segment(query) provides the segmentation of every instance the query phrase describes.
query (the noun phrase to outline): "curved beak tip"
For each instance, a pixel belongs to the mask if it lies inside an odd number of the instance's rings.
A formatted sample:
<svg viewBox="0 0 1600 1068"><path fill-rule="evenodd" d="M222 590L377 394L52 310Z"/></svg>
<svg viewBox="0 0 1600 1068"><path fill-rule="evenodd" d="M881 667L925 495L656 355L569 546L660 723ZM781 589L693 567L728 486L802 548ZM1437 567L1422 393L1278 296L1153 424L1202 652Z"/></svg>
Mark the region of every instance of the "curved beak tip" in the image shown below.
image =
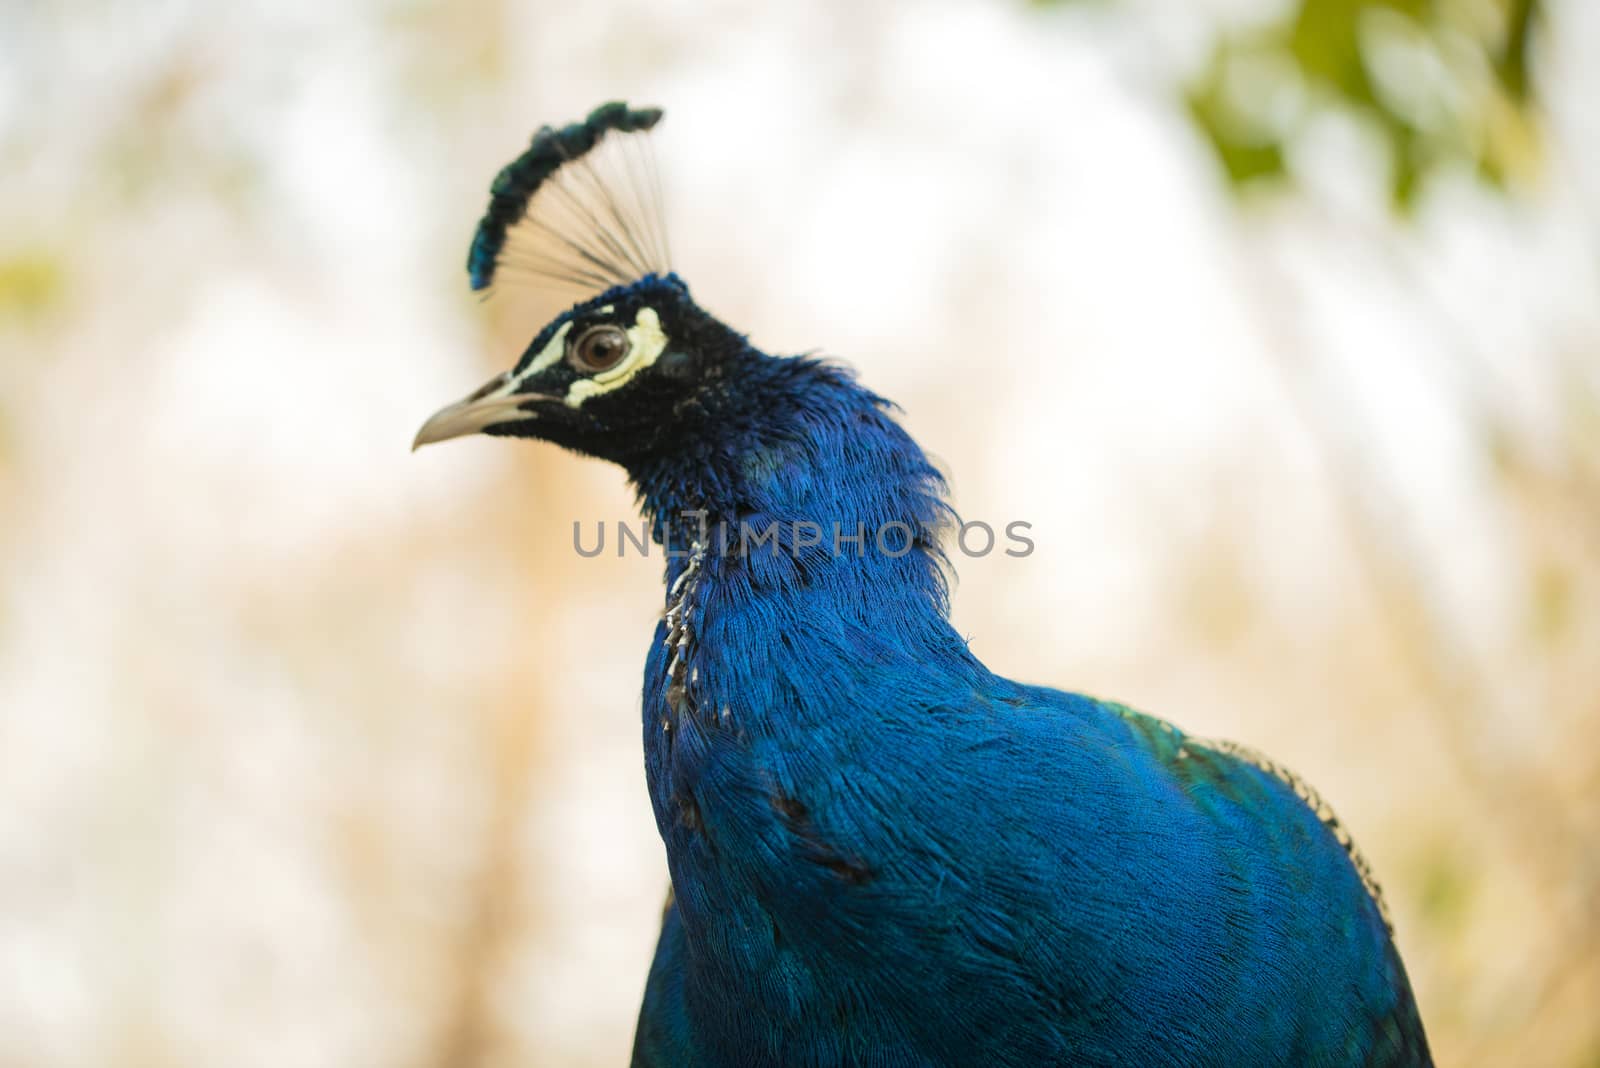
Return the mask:
<svg viewBox="0 0 1600 1068"><path fill-rule="evenodd" d="M502 373L462 400L443 407L428 418L416 433L410 449L414 452L423 445L476 433L494 424L519 417L521 405L535 396L527 394L506 393L513 385L510 373Z"/></svg>
<svg viewBox="0 0 1600 1068"><path fill-rule="evenodd" d="M470 421L464 418L461 410L465 404L449 405L428 418L417 431L411 444L411 451L414 452L422 446L470 433L479 428L470 426Z"/></svg>

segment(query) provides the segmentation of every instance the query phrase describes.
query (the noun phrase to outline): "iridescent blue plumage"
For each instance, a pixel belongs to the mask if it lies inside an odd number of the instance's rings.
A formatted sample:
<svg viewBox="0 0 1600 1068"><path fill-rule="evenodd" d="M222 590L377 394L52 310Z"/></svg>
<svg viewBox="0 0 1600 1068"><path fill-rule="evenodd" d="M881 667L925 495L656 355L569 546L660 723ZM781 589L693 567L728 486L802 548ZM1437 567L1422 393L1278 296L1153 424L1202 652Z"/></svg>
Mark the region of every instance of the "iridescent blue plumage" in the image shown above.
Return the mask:
<svg viewBox="0 0 1600 1068"><path fill-rule="evenodd" d="M644 688L646 768L676 890L641 1017L637 1064L1036 1064L1411 1065L1428 1063L1421 1027L1383 918L1341 842L1284 780L1143 716L1072 694L1017 684L987 672L947 622L938 559L928 547L899 560L820 551L791 566L783 553L743 555L708 546L681 590L691 633L687 692L673 701L666 622L652 644ZM751 391L728 441L709 431L700 454L742 458L720 477L702 478L672 462L636 471L648 511L660 517L709 506L713 515L810 520L828 531L935 522L943 514L933 470L877 399L833 367L751 353L740 384Z"/></svg>
<svg viewBox="0 0 1600 1068"><path fill-rule="evenodd" d="M939 475L884 402L826 360L770 357L695 305L677 276L649 275L580 304L541 331L512 372L425 426L420 441L476 430L549 440L623 465L659 538L681 552L667 561L665 612L648 647L643 690L643 735L648 788L674 886L637 1026L635 1066L883 1065L1150 1065L1427 1066L1424 1031L1380 905L1330 813L1290 776L1236 747L1200 740L1122 706L1000 678L979 662L947 620L946 567L937 539L950 514Z"/></svg>

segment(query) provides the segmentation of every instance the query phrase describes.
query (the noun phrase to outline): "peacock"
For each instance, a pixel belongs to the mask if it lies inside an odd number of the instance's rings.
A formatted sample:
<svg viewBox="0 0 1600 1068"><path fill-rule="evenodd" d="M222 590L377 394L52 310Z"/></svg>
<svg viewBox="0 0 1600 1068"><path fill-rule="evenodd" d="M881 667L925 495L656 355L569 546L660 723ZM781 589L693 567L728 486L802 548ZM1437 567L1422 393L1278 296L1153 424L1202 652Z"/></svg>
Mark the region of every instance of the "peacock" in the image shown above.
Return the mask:
<svg viewBox="0 0 1600 1068"><path fill-rule="evenodd" d="M1200 738L1120 704L1004 678L988 670L948 621L950 564L940 545L954 518L940 473L896 419L897 409L836 360L768 354L699 306L671 265L650 138L663 113L612 102L564 128L543 127L496 179L468 256L473 289L518 282L573 287L581 299L538 331L513 368L426 420L415 445L471 434L539 439L624 468L655 540L666 547L664 611L647 645L642 692L643 754L649 795L672 883L634 1037L635 1068L711 1066L1429 1066L1424 1029L1377 885L1344 828L1305 781L1240 745Z"/></svg>

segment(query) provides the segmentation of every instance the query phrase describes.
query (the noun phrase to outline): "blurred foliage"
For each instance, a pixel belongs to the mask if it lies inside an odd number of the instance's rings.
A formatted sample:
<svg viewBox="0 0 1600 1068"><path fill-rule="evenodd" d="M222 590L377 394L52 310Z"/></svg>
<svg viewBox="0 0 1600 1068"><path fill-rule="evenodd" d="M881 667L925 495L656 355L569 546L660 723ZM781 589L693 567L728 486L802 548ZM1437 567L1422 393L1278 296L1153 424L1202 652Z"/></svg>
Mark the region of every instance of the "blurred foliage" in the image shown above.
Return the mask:
<svg viewBox="0 0 1600 1068"><path fill-rule="evenodd" d="M1468 920L1477 884L1473 861L1455 840L1446 836L1439 836L1435 840L1420 847L1412 863L1420 916L1430 925L1438 936L1459 937Z"/></svg>
<svg viewBox="0 0 1600 1068"><path fill-rule="evenodd" d="M1547 560L1539 563L1534 572L1532 586L1533 615L1532 624L1536 638L1547 644L1557 642L1571 629L1575 618L1576 583L1571 573L1558 562Z"/></svg>
<svg viewBox="0 0 1600 1068"><path fill-rule="evenodd" d="M1234 188L1293 178L1292 148L1308 124L1333 112L1354 116L1378 131L1391 157L1389 189L1398 209L1409 210L1425 180L1437 170L1465 168L1500 188L1532 169L1536 156L1532 36L1540 17L1539 0L1293 0L1278 17L1221 34L1206 66L1184 89L1189 112L1214 149Z"/></svg>
<svg viewBox="0 0 1600 1068"><path fill-rule="evenodd" d="M64 291L64 270L59 258L45 251L34 249L0 255L0 320L14 320L31 321L56 305Z"/></svg>

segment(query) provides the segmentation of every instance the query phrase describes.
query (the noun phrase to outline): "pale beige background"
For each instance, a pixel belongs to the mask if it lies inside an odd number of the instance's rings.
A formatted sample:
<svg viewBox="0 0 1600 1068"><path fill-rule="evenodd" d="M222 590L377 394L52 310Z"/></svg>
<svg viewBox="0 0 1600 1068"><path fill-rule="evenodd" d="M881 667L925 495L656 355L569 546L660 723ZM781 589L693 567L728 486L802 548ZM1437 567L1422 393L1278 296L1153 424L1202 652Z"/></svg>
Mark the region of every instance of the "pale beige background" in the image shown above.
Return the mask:
<svg viewBox="0 0 1600 1068"><path fill-rule="evenodd" d="M610 1065L624 1062L666 881L637 751L637 678L660 599L659 560L576 559L570 524L632 514L620 473L533 445L483 440L406 453L421 418L509 363L543 314L534 300L475 303L460 265L489 180L539 122L568 120L611 96L669 108L658 140L679 267L704 303L775 352L820 348L853 362L951 473L957 506L972 519L1033 522L1034 556L958 561L957 622L997 670L1126 700L1196 731L1256 744L1318 783L1365 846L1385 887L1441 1064L1593 1065L1600 1056L1597 889L1600 785L1600 254L1600 10L1586 0L1551 4L1546 145L1535 183L1509 202L1463 178L1439 183L1409 226L1389 217L1375 145L1335 121L1300 146L1312 189L1240 208L1167 89L1247 3L1138 3L1047 18L1017 2L755 4L713 3L166 3L12 4L0 11L0 1006L0 1067Z"/></svg>

